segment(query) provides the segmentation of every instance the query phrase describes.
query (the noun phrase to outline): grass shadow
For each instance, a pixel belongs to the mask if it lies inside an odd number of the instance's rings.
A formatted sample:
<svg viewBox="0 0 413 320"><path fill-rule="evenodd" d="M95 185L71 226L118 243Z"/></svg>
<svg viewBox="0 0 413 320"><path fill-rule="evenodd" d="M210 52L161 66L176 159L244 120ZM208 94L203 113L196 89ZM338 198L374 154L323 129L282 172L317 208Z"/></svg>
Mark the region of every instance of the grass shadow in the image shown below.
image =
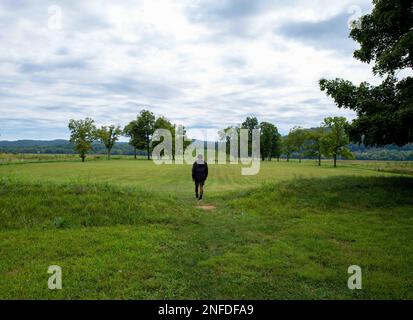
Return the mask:
<svg viewBox="0 0 413 320"><path fill-rule="evenodd" d="M388 208L394 206L413 206L413 178L407 177L367 177L345 176L337 176L339 177L317 178L299 178L291 181L273 184L266 184L259 188L228 194L220 199L234 207L251 202L264 206L273 204L290 206L311 208L336 209L341 207L346 208Z"/></svg>

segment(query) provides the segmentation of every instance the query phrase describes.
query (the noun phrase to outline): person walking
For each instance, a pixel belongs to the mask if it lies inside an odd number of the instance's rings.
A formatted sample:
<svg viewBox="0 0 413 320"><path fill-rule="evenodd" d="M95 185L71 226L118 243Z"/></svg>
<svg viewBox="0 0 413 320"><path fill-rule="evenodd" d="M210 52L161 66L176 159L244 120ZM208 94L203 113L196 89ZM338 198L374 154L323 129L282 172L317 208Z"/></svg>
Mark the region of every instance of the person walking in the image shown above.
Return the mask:
<svg viewBox="0 0 413 320"><path fill-rule="evenodd" d="M195 193L196 197L198 200L202 200L203 194L203 188L206 180L208 176L208 166L206 161L204 161L203 157L200 153L197 157L197 159L194 163L192 167L192 178L195 183Z"/></svg>

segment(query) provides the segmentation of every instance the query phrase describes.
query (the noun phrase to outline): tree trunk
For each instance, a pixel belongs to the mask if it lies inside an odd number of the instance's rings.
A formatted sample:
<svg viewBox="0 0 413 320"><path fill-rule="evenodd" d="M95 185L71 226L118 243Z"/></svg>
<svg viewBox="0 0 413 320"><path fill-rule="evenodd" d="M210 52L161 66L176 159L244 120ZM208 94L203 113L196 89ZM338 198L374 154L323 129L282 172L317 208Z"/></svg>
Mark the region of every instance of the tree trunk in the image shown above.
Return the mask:
<svg viewBox="0 0 413 320"><path fill-rule="evenodd" d="M279 162L280 161L280 157L277 157L277 162Z"/></svg>
<svg viewBox="0 0 413 320"><path fill-rule="evenodd" d="M290 158L289 160L289 155L287 155L287 162L289 162Z"/></svg>
<svg viewBox="0 0 413 320"><path fill-rule="evenodd" d="M134 147L134 159L137 159L137 149L138 148Z"/></svg>
<svg viewBox="0 0 413 320"><path fill-rule="evenodd" d="M150 160L150 143L149 136L146 142L147 144L147 159Z"/></svg>
<svg viewBox="0 0 413 320"><path fill-rule="evenodd" d="M337 165L337 156L335 153L334 158L334 167L338 166Z"/></svg>
<svg viewBox="0 0 413 320"><path fill-rule="evenodd" d="M301 163L301 155L299 155L299 163Z"/></svg>
<svg viewBox="0 0 413 320"><path fill-rule="evenodd" d="M321 166L321 156L319 153L318 160L318 166Z"/></svg>
<svg viewBox="0 0 413 320"><path fill-rule="evenodd" d="M83 153L81 156L82 162L85 162L85 156Z"/></svg>
<svg viewBox="0 0 413 320"><path fill-rule="evenodd" d="M110 150L108 150L107 153L107 159L110 160Z"/></svg>

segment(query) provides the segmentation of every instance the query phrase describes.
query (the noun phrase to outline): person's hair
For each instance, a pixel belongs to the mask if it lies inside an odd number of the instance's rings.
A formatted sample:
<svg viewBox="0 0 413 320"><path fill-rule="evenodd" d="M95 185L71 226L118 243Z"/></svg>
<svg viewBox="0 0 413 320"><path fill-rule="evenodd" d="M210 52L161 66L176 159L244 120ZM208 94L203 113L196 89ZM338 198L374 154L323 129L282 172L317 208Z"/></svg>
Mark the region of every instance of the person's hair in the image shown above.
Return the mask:
<svg viewBox="0 0 413 320"><path fill-rule="evenodd" d="M197 158L201 160L202 158L203 160L203 155L202 154L198 154Z"/></svg>

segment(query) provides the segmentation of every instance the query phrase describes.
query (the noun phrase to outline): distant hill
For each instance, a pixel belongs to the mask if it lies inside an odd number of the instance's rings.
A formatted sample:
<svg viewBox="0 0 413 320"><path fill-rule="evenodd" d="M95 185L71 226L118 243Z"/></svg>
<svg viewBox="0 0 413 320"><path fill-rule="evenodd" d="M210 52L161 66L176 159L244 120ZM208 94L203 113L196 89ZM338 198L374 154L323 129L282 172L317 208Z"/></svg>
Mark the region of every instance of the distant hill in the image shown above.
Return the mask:
<svg viewBox="0 0 413 320"><path fill-rule="evenodd" d="M0 141L0 152L5 153L27 153L58 154L74 154L74 149L72 144L70 141L61 139L47 141L43 140L28 140L6 141ZM134 149L126 142L117 142L112 150L112 155L130 155L134 154ZM106 147L101 142L95 142L93 145L93 150L89 153L94 154L106 154ZM138 151L138 154L145 154L145 151Z"/></svg>
<svg viewBox="0 0 413 320"><path fill-rule="evenodd" d="M351 144L350 143L349 148L353 153L358 160L381 160L404 161L413 161L413 144L409 144L401 147L394 145L387 145L383 147L367 147L363 145Z"/></svg>
<svg viewBox="0 0 413 320"><path fill-rule="evenodd" d="M61 139L58 139L54 140L27 140L7 141L0 141L0 147L31 147L40 146L38 147L45 146L50 146L65 145L69 144L70 146L70 142L67 140Z"/></svg>

